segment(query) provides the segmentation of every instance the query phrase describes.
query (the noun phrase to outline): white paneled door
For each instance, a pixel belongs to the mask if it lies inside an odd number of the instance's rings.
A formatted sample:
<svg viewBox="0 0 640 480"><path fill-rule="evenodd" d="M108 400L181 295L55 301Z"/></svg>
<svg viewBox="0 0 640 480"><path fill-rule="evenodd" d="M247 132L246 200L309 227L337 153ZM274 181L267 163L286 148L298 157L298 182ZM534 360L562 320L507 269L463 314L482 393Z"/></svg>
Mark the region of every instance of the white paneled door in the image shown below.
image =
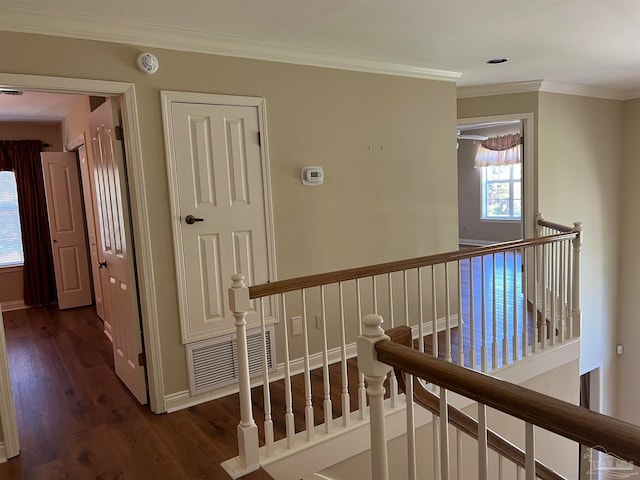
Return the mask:
<svg viewBox="0 0 640 480"><path fill-rule="evenodd" d="M129 205L123 151L121 142L117 137L118 116L116 107L108 100L90 114L89 119L94 165L94 178L98 209L98 221L103 258L100 262L104 299L105 322L110 325L116 373L138 400L142 404L147 403L147 393L137 289L130 224Z"/></svg>
<svg viewBox="0 0 640 480"><path fill-rule="evenodd" d="M87 252L87 243L81 192L76 154L68 152L47 152L41 154L47 204L58 303L59 309L65 309L89 305L93 302Z"/></svg>
<svg viewBox="0 0 640 480"><path fill-rule="evenodd" d="M234 331L234 320L227 303L227 291L234 273L243 273L249 286L269 281L273 275L272 235L268 187L268 166L260 139L261 125L259 104L225 104L211 103L211 96L204 95L201 102L165 101L165 122L168 140L168 157L174 219L174 229L180 293L181 319L184 343ZM267 318L271 317L272 305L267 302L264 307ZM230 102L239 97L228 97ZM255 318L255 311L248 319Z"/></svg>

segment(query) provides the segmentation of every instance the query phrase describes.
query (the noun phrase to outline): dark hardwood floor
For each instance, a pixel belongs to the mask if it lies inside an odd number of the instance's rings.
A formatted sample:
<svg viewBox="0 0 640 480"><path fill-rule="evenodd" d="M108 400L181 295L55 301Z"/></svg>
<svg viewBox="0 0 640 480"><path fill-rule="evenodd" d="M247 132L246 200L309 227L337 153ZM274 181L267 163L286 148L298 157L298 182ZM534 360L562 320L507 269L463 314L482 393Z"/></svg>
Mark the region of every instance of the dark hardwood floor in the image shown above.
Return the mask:
<svg viewBox="0 0 640 480"><path fill-rule="evenodd" d="M110 342L102 332L102 324L92 308L80 308L62 312L56 306L3 313L21 449L20 455L0 465L0 480L32 479L224 479L228 477L220 465L222 461L237 455L236 430L239 414L237 395L170 414L154 415L147 406L140 406L115 375ZM271 479L267 472L259 471L244 477L250 479Z"/></svg>

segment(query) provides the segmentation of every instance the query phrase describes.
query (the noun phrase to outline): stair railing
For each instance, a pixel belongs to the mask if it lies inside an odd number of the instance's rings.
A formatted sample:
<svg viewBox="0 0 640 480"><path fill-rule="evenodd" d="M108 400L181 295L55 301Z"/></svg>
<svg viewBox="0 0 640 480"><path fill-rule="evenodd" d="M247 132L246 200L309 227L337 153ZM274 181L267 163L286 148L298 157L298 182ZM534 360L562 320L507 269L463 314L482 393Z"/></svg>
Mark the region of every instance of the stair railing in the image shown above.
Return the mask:
<svg viewBox="0 0 640 480"><path fill-rule="evenodd" d="M277 457L317 438L367 421L368 410L363 372L356 372L355 385L350 382L357 335L361 334L363 311L384 314L392 327L402 325L410 327L420 350L453 363L484 372L492 371L575 338L579 330L579 250L581 232L577 226L537 238L507 242L471 250L458 251L250 286L246 285L242 275L235 275L229 293L229 302L236 326L241 419L238 426L239 455L223 465L234 478L259 468L261 457ZM247 329L261 329L260 365L250 364L247 343ZM284 381L284 418L271 405L271 384L275 381ZM390 372L388 396L391 407L403 406L394 372ZM278 362L270 368L273 357L266 341L267 325L275 326ZM251 393L251 385L261 385L262 394L257 407L263 418L255 419ZM295 389L304 391L304 402L293 405ZM322 369L321 384L312 373L314 369ZM339 393L332 384L332 377L339 378ZM303 381L294 389L294 382L300 375ZM278 430L285 430L284 438L278 438ZM321 425L316 425L317 416L324 419Z"/></svg>
<svg viewBox="0 0 640 480"><path fill-rule="evenodd" d="M535 457L535 427L541 428L591 448L596 448L616 457L630 467L640 462L640 427L589 410L519 386L458 366L391 341L382 329L382 317L372 314L364 318L363 335L358 338L358 364L372 386L373 399L380 397L379 388L385 377L385 372L392 368L396 369L408 379L407 392L414 376L439 387L438 407L440 442L439 479L448 480L451 476L449 461L449 416L448 391L454 392L476 402L478 407L478 479L485 480L489 478L487 457L488 435L486 412L487 405L525 422L525 438L524 459L526 480L543 478ZM389 473L379 456L387 457L384 416L372 406L370 423L373 480L388 480ZM415 449L415 444L408 443L408 450ZM409 464L409 472L415 471L415 467ZM416 458L409 452L408 459Z"/></svg>

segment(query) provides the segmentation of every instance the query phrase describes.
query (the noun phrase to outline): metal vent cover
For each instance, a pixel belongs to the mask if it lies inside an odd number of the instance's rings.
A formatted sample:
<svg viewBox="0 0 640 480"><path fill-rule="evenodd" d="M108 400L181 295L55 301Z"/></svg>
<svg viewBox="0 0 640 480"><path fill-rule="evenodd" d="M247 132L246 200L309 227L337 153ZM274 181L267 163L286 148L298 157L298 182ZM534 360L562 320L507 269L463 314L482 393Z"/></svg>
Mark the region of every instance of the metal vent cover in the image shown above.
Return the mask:
<svg viewBox="0 0 640 480"><path fill-rule="evenodd" d="M238 379L237 342L236 334L228 334L221 336L193 343L187 345L187 362L188 366L190 394L195 395L210 391L220 387L235 383ZM247 343L249 359L250 376L254 377L262 374L263 368L262 337L262 328L247 329ZM265 328L266 340L267 364L270 372L275 371L277 366L275 359L274 325L270 325Z"/></svg>

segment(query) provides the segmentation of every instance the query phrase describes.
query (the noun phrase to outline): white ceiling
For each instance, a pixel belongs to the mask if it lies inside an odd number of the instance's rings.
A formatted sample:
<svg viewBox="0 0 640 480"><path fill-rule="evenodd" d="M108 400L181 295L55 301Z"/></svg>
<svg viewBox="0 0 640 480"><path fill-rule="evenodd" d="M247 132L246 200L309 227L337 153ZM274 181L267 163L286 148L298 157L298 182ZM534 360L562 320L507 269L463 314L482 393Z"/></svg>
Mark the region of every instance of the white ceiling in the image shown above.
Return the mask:
<svg viewBox="0 0 640 480"><path fill-rule="evenodd" d="M82 98L78 95L64 94L54 94L39 92L23 92L23 95L12 95L0 94L0 121L11 122L21 121L40 122L60 122Z"/></svg>
<svg viewBox="0 0 640 480"><path fill-rule="evenodd" d="M200 35L213 35L219 40L248 42L264 47L300 49L345 58L358 58L409 66L461 72L457 85L467 86L536 80L561 84L574 84L616 92L627 98L640 95L640 0L264 0L67 0L0 0L0 29L20 30L20 26L1 20L8 12L35 15L43 12L57 14L57 20L72 19L77 23L99 19L110 24L123 22L131 26L160 28L171 34L196 32ZM486 65L485 60L505 56L511 60L503 65ZM58 27L56 35L66 35ZM135 37L136 27L130 30Z"/></svg>

